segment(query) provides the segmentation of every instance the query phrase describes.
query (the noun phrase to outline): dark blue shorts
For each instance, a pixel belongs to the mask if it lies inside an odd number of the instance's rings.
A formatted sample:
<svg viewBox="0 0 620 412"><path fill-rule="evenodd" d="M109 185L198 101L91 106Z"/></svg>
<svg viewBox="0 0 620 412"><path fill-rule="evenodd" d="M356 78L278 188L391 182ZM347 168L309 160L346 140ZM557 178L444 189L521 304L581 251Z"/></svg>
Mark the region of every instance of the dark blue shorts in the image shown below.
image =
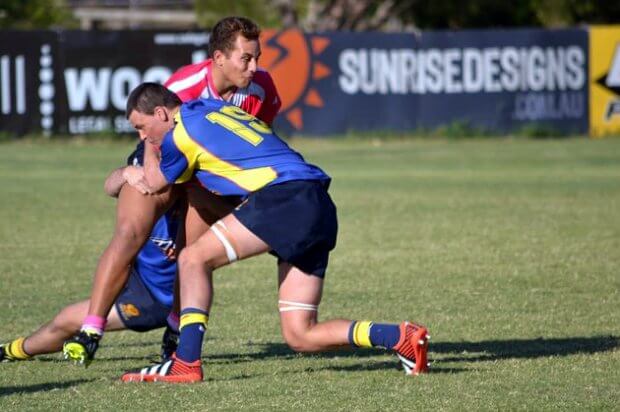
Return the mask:
<svg viewBox="0 0 620 412"><path fill-rule="evenodd" d="M119 314L121 320L127 329L142 332L163 327L167 324L166 320L171 308L162 304L154 298L142 281L136 270L132 266L128 280L116 301L115 306Z"/></svg>
<svg viewBox="0 0 620 412"><path fill-rule="evenodd" d="M337 230L337 217L336 208L327 191L328 182L297 180L266 187L249 195L246 201L239 206L233 213L242 224L271 247L272 253L282 260L292 264L303 271L320 277L324 277L328 262L329 252L336 246Z"/></svg>

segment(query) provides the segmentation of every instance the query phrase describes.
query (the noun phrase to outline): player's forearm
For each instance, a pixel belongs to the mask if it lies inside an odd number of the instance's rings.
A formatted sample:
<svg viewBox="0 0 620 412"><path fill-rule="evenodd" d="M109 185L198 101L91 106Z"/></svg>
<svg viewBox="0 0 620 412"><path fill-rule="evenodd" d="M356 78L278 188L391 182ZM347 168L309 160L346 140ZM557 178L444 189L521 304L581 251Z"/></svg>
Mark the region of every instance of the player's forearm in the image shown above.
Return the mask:
<svg viewBox="0 0 620 412"><path fill-rule="evenodd" d="M145 178L151 190L151 193L157 193L169 185L165 177L160 169L160 162L158 150L151 144L145 143L144 160L144 168Z"/></svg>
<svg viewBox="0 0 620 412"><path fill-rule="evenodd" d="M126 180L123 174L125 167L121 167L113 171L106 179L104 183L104 190L106 194L112 197L117 197L122 187L126 182Z"/></svg>

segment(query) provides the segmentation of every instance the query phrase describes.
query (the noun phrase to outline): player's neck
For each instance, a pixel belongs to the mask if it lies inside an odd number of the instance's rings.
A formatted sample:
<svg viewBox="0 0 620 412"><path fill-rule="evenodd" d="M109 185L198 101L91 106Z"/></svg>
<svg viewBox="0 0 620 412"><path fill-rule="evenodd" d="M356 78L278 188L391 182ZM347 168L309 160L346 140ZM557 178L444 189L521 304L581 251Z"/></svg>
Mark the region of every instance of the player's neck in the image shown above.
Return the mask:
<svg viewBox="0 0 620 412"><path fill-rule="evenodd" d="M236 89L235 85L232 82L228 81L222 72L218 67L214 65L212 72L213 85L221 98L227 101L229 100Z"/></svg>

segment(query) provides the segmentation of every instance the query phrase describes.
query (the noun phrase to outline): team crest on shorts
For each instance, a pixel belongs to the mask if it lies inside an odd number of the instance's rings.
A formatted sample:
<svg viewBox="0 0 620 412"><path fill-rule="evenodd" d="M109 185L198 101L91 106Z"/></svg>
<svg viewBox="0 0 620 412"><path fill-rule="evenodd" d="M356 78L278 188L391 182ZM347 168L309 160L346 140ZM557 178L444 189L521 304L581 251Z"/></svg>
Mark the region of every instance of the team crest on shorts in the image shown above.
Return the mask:
<svg viewBox="0 0 620 412"><path fill-rule="evenodd" d="M122 316L126 319L130 319L128 318L140 316L140 312L138 308L134 305L130 303L126 304L121 304L120 307L122 314Z"/></svg>

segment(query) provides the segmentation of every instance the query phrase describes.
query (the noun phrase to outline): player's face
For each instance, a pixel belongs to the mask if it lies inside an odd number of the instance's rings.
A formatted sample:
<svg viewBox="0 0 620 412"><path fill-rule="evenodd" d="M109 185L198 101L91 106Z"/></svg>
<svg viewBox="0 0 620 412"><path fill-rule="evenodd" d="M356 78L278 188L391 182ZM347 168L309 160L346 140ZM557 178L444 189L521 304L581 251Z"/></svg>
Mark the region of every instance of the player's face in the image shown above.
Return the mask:
<svg viewBox="0 0 620 412"><path fill-rule="evenodd" d="M221 69L228 82L239 88L244 88L249 85L257 69L258 61L261 52L258 40L249 40L241 35L238 35L234 44L235 48L227 53L221 53L217 55L216 62Z"/></svg>
<svg viewBox="0 0 620 412"><path fill-rule="evenodd" d="M165 107L156 107L153 115L146 114L133 110L129 116L129 120L132 125L138 132L140 140L145 140L154 145L160 145L166 133L170 130L173 125L172 116Z"/></svg>

